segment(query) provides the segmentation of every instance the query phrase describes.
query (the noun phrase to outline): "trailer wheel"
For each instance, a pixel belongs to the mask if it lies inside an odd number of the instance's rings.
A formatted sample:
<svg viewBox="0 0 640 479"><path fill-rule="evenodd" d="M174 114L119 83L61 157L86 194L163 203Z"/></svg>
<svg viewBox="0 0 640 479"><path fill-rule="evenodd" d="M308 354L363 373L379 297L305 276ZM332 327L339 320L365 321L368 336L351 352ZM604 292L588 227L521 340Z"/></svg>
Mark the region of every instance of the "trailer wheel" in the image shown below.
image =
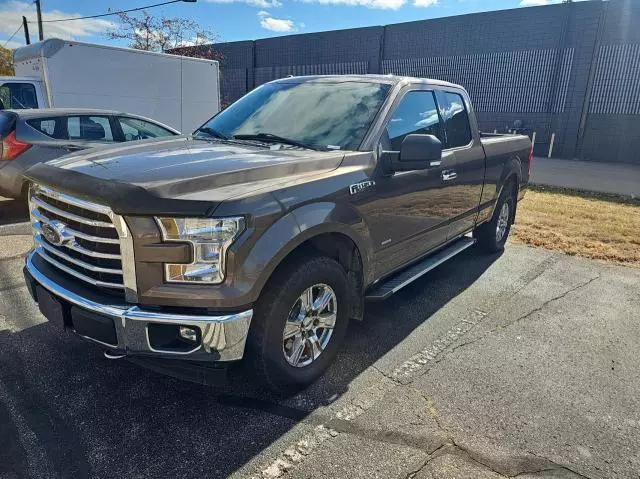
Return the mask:
<svg viewBox="0 0 640 479"><path fill-rule="evenodd" d="M290 394L305 388L321 376L334 359L347 331L350 307L346 273L339 263L328 257L307 257L293 261L277 271L270 280L255 307L255 312L247 344L247 365L262 384L278 394Z"/></svg>

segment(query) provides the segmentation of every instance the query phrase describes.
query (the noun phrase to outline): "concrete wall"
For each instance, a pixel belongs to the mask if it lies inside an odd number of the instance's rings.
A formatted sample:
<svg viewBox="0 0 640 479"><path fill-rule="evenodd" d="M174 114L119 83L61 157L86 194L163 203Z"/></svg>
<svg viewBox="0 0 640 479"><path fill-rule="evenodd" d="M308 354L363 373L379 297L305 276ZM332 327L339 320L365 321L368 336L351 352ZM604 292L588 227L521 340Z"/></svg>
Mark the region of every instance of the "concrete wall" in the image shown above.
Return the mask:
<svg viewBox="0 0 640 479"><path fill-rule="evenodd" d="M608 2L592 1L499 11L375 27L286 36L261 40L218 44L214 47L223 55L222 76L223 101L231 102L259 84L289 75L371 73L389 73L442 79L461 84L468 89L476 107L481 128L487 131L507 131L516 120L522 120L526 129L537 134L536 154L545 154L548 150L552 132L556 134L553 156L576 157L605 161L640 162L640 106L640 8L640 0L612 0Z"/></svg>

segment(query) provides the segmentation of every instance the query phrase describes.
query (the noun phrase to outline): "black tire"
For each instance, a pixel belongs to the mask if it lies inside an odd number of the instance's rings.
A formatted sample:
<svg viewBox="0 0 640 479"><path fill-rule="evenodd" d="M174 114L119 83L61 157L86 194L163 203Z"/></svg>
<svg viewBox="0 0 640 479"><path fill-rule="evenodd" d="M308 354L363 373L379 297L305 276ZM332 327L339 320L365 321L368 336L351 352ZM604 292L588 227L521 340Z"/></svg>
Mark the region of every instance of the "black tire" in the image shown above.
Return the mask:
<svg viewBox="0 0 640 479"><path fill-rule="evenodd" d="M293 260L279 269L269 281L255 307L247 344L247 366L262 384L277 394L286 395L294 393L308 386L321 376L334 359L347 331L349 316L349 291L346 273L343 267L331 258L318 256L316 257L304 257ZM291 365L285 357L283 338L285 324L294 306L299 305L298 299L308 288L320 284L329 285L336 297L336 315L335 326L326 346L316 359L306 366L298 367Z"/></svg>
<svg viewBox="0 0 640 479"><path fill-rule="evenodd" d="M512 225L515 218L517 199L517 188L514 182L510 181L503 189L497 201L491 220L481 225L474 230L473 235L477 242L478 247L485 252L492 253L503 251ZM507 209L507 222L502 234L498 234L498 225L501 220L501 213L504 214L505 204Z"/></svg>

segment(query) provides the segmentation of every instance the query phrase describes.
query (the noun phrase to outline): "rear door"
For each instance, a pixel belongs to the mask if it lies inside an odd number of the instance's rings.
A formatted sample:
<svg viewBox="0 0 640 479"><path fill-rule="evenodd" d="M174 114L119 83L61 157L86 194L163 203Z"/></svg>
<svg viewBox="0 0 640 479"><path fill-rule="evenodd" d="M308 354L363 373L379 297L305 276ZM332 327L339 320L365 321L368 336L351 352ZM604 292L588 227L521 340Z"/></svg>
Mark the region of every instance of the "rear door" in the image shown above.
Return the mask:
<svg viewBox="0 0 640 479"><path fill-rule="evenodd" d="M439 110L443 121L446 139L443 148L443 163L444 167L441 173L443 185L447 193L448 203L448 209L447 213L451 221L448 233L448 239L452 239L469 231L475 226L477 211L482 194L485 172L485 155L467 96L457 89L442 88L436 91Z"/></svg>

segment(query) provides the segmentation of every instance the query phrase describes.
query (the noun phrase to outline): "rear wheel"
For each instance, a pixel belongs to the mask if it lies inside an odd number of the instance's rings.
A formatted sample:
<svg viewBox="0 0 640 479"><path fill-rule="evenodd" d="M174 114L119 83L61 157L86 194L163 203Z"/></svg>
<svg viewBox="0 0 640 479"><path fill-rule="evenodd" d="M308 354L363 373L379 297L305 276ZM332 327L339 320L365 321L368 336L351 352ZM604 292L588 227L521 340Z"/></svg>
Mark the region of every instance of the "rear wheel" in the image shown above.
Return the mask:
<svg viewBox="0 0 640 479"><path fill-rule="evenodd" d="M516 200L517 190L515 183L512 181L505 185L496 204L491 220L483 224L474 230L473 234L477 241L479 247L488 252L498 252L503 250L515 217Z"/></svg>
<svg viewBox="0 0 640 479"><path fill-rule="evenodd" d="M346 333L349 314L349 299L346 273L339 263L327 257L311 257L294 261L275 273L256 305L247 347L248 364L261 382L270 389L281 394L293 393L307 386L320 377L334 359Z"/></svg>

